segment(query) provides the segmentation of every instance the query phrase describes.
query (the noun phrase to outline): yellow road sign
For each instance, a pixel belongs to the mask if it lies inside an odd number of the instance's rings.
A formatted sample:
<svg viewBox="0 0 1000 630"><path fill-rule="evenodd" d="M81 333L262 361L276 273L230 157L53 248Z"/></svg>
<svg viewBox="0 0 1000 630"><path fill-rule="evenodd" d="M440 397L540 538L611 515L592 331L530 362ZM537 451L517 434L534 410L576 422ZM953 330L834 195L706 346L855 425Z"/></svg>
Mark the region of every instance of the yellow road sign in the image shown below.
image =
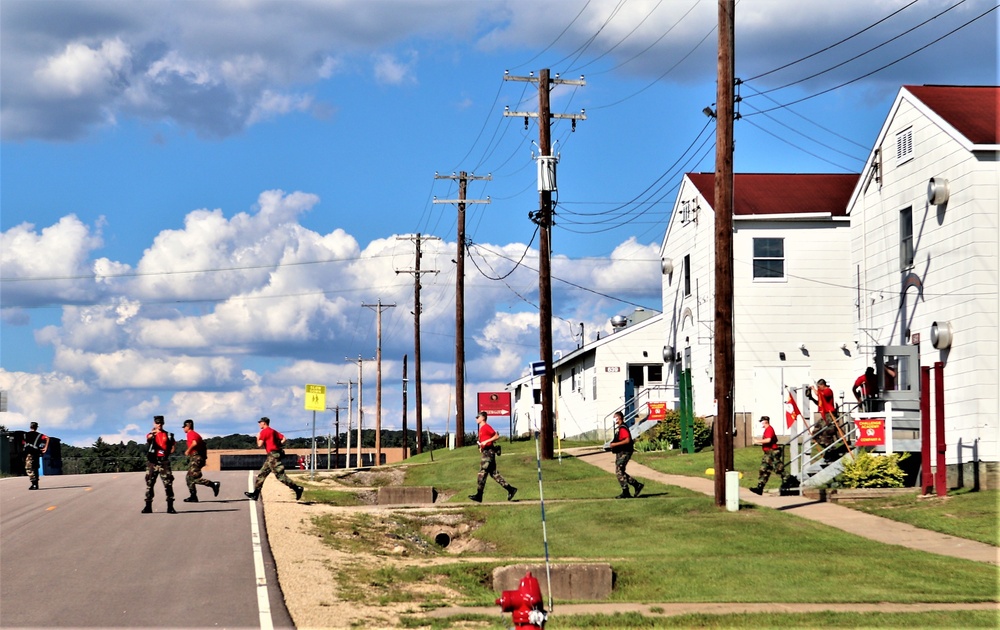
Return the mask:
<svg viewBox="0 0 1000 630"><path fill-rule="evenodd" d="M307 384L305 387L305 410L324 411L326 407L325 401L326 391L326 385Z"/></svg>

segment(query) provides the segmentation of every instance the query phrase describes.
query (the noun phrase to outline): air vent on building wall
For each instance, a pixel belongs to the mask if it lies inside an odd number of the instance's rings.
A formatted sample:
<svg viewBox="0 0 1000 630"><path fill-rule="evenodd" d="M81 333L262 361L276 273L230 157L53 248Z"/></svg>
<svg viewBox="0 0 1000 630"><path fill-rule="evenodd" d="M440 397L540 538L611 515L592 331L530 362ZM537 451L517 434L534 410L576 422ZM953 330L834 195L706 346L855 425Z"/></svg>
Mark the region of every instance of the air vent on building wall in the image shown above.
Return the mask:
<svg viewBox="0 0 1000 630"><path fill-rule="evenodd" d="M950 189L948 179L937 177L939 178L930 178L927 189L927 197L929 205L942 205L948 202L950 195Z"/></svg>

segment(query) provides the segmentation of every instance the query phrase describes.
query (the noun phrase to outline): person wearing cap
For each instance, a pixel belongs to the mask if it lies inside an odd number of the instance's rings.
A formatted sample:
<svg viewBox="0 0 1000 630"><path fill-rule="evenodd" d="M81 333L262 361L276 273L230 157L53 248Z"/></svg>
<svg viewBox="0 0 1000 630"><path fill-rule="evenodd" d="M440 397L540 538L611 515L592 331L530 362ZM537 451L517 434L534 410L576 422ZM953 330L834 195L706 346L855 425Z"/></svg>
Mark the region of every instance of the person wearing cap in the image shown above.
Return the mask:
<svg viewBox="0 0 1000 630"><path fill-rule="evenodd" d="M147 470L145 478L146 482L145 505L140 513L151 513L155 482L158 477L162 479L167 503L167 513L176 514L174 507L173 478L169 456L173 452L175 445L174 435L164 430L164 416L154 416L152 430L146 437Z"/></svg>
<svg viewBox="0 0 1000 630"><path fill-rule="evenodd" d="M501 437L487 422L488 416L485 411L478 411L476 421L479 428L477 443L481 453L480 470L477 476L477 492L473 495L468 495L472 501L482 502L487 476L491 477L507 491L507 500L511 502L518 489L509 484L497 470L496 457L501 451L496 443Z"/></svg>
<svg viewBox="0 0 1000 630"><path fill-rule="evenodd" d="M879 395L878 383L874 367L869 366L863 374L857 378L853 386L852 391L858 403L859 408L867 412L878 411L877 406Z"/></svg>
<svg viewBox="0 0 1000 630"><path fill-rule="evenodd" d="M638 497L643 488L644 484L627 475L626 468L634 452L634 442L630 430L624 423L624 417L622 411L617 411L614 415L616 424L614 438L608 445L611 452L615 454L615 474L621 488L621 494L614 498L621 499L633 498L628 489L630 484L634 490L634 497Z"/></svg>
<svg viewBox="0 0 1000 630"><path fill-rule="evenodd" d="M30 431L25 433L22 440L24 456L24 466L26 474L29 476L30 485L29 490L38 490L39 472L39 467L42 455L48 450L49 438L38 431L38 422L30 422Z"/></svg>
<svg viewBox="0 0 1000 630"><path fill-rule="evenodd" d="M186 447L185 454L188 458L188 469L186 477L186 484L189 490L190 496L182 501L187 502L199 502L195 485L203 485L208 486L213 490L214 496L218 496L221 483L208 480L203 477L202 470L207 458L207 448L203 439L194 429L194 423L193 419L186 419L183 424L186 437Z"/></svg>
<svg viewBox="0 0 1000 630"><path fill-rule="evenodd" d="M761 444L763 453L759 473L758 485L750 489L754 494L762 495L765 486L772 472L781 477L783 485L786 480L784 469L782 446L778 443L775 431L771 426L769 416L764 415L760 419L763 429L762 438L754 440L754 444Z"/></svg>
<svg viewBox="0 0 1000 630"><path fill-rule="evenodd" d="M264 449L266 453L265 460L255 479L254 491L243 493L249 498L255 501L259 499L261 489L268 475L274 473L276 479L293 490L298 501L301 497L304 488L294 483L286 474L282 459L284 453L283 449L285 438L282 434L270 427L270 419L262 416L258 422L260 430L257 436L257 446Z"/></svg>

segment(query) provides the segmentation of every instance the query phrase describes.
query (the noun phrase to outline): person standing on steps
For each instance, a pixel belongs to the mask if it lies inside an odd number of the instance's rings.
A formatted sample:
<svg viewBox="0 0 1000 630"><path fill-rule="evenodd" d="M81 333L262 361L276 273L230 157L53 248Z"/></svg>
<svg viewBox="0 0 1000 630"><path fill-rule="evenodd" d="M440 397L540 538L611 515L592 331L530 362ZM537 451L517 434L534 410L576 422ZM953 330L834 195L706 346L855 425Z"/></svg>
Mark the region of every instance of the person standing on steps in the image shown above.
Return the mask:
<svg viewBox="0 0 1000 630"><path fill-rule="evenodd" d="M769 416L761 416L760 422L763 426L763 433L762 438L754 440L754 444L761 444L763 453L759 473L758 485L750 490L757 495L761 495L769 477L772 472L781 477L783 485L786 480L784 469L782 448L777 439L775 431L771 426Z"/></svg>
<svg viewBox="0 0 1000 630"><path fill-rule="evenodd" d="M518 489L507 483L497 470L496 457L500 450L496 443L501 437L487 422L488 417L485 411L480 411L475 418L479 428L478 443L481 454L480 469L477 478L477 493L468 497L477 503L482 501L487 476L491 477L508 492L507 500L511 502Z"/></svg>
<svg viewBox="0 0 1000 630"><path fill-rule="evenodd" d="M297 501L301 498L304 488L296 484L286 475L284 466L281 460L284 454L283 449L285 438L282 434L269 426L270 422L269 417L261 417L258 422L260 429L257 438L257 446L264 449L266 453L266 458L256 477L253 491L243 493L249 498L255 501L259 499L261 489L268 474L273 472L277 480L294 490Z"/></svg>
<svg viewBox="0 0 1000 630"><path fill-rule="evenodd" d="M214 496L218 496L221 483L208 480L203 477L202 470L207 458L207 448L201 436L194 429L194 422L191 418L183 422L183 429L186 435L186 449L185 454L188 458L188 469L186 479L186 484L189 490L190 496L182 501L187 502L198 502L196 484L209 486L213 490Z"/></svg>
<svg viewBox="0 0 1000 630"><path fill-rule="evenodd" d="M47 436L38 432L38 422L30 422L30 431L24 434L22 441L24 456L24 465L25 471L29 478L30 483L29 490L38 490L39 472L39 467L42 456L48 449L49 439Z"/></svg>
<svg viewBox="0 0 1000 630"><path fill-rule="evenodd" d="M154 488L157 477L162 478L167 502L167 512L171 514L177 513L174 507L173 478L169 456L173 452L175 445L174 434L164 431L164 416L154 416L152 431L146 437L147 470L145 478L146 482L145 505L141 513L151 513L154 494Z"/></svg>
<svg viewBox="0 0 1000 630"><path fill-rule="evenodd" d="M615 473L622 490L621 494L614 498L625 499L633 497L629 492L629 485L634 489L634 496L638 497L645 485L627 474L626 469L634 451L634 444L630 429L624 423L624 415L619 411L614 414L616 424L614 438L609 445L611 452L615 454Z"/></svg>

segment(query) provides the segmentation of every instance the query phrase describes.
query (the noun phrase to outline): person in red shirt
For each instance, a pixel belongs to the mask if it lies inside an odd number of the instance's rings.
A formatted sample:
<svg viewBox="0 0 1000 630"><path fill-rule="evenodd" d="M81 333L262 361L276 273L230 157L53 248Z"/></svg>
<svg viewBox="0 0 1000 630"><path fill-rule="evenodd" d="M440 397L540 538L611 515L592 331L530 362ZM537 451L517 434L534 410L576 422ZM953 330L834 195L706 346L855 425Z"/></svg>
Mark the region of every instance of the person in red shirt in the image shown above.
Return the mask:
<svg viewBox="0 0 1000 630"><path fill-rule="evenodd" d="M763 426L763 434L761 438L754 440L754 444L761 444L763 453L759 473L758 485L750 489L754 494L762 495L765 486L772 472L781 477L783 485L786 480L784 469L782 447L778 442L775 431L771 426L769 416L762 416L760 422Z"/></svg>
<svg viewBox="0 0 1000 630"><path fill-rule="evenodd" d="M836 409L833 390L829 387L824 379L818 379L816 386L806 392L809 399L818 405L819 418L813 427L812 437L821 450L825 451L826 458L830 459L835 456L828 449L836 439Z"/></svg>
<svg viewBox="0 0 1000 630"><path fill-rule="evenodd" d="M868 367L863 375L858 377L853 385L852 392L856 397L859 407L863 410L867 412L877 411L876 406L879 393L876 374L873 367Z"/></svg>
<svg viewBox="0 0 1000 630"><path fill-rule="evenodd" d="M616 477L622 490L621 494L615 497L619 499L633 498L629 491L630 484L634 490L634 497L639 497L644 485L627 474L626 467L634 452L634 445L630 428L625 426L623 413L619 411L614 414L616 425L614 439L607 446L615 456L615 469Z"/></svg>
<svg viewBox="0 0 1000 630"><path fill-rule="evenodd" d="M169 457L175 446L174 434L164 431L164 416L154 416L152 431L146 437L147 471L145 477L146 484L145 503L142 513L151 513L156 479L161 478L163 483L167 502L167 512L171 514L177 513L174 507L173 477L171 464Z"/></svg>
<svg viewBox="0 0 1000 630"><path fill-rule="evenodd" d="M214 496L218 496L221 483L208 480L203 477L202 470L207 458L207 448L201 436L194 429L194 422L191 418L183 422L183 429L186 435L186 449L185 454L188 458L188 469L186 479L186 484L189 490L190 496L184 499L184 502L199 502L195 484L208 486L214 491Z"/></svg>
<svg viewBox="0 0 1000 630"><path fill-rule="evenodd" d="M475 416L479 428L478 435L478 443L481 454L480 470L477 477L477 493L468 497L477 503L482 501L487 475L491 477L508 492L507 500L511 502L518 489L508 483L497 471L496 457L500 450L496 442L500 439L500 435L488 424L486 412L481 411Z"/></svg>
<svg viewBox="0 0 1000 630"><path fill-rule="evenodd" d="M259 499L261 489L267 476L273 472L277 480L295 491L296 501L301 498L304 488L294 483L286 474L282 459L284 454L283 447L285 439L283 435L269 426L270 422L269 417L262 417L258 421L260 429L257 438L257 446L264 449L266 453L265 460L255 479L254 492L244 492L246 496L255 501Z"/></svg>

